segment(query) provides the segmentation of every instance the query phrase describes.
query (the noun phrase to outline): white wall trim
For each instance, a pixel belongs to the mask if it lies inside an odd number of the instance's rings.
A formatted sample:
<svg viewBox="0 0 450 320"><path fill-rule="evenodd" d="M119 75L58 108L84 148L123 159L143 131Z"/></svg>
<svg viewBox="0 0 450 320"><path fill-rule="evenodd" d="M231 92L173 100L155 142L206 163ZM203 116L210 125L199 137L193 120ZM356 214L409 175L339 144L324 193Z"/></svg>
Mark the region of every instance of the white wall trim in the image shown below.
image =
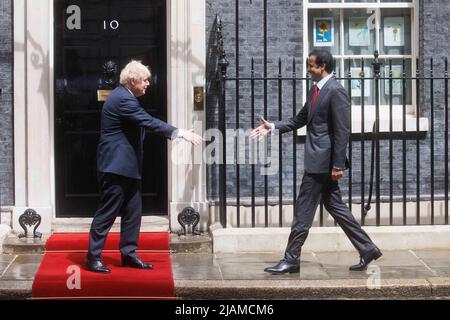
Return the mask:
<svg viewBox="0 0 450 320"><path fill-rule="evenodd" d="M196 132L201 135L205 129L205 111L194 111L193 100L193 86L205 86L206 82L205 74L206 66L206 9L204 0L168 0L167 5L167 31L168 35L167 44L168 85L167 83L168 122L177 127L190 130L196 126ZM208 222L208 208L206 200L206 164L192 164L192 160L195 154L201 153L201 147L193 147L184 141L174 140L168 146L169 174L168 188L169 202L169 214L171 229L175 230L180 227L177 220L177 215L185 206L191 206L200 211L201 217L200 229L206 229ZM185 164L178 164L172 161L172 153L183 158Z"/></svg>
<svg viewBox="0 0 450 320"><path fill-rule="evenodd" d="M24 129L26 125L25 109L26 103L26 85L27 81L26 64L26 59L27 51L25 38L27 26L25 17L26 11L26 0L17 0L13 2L14 8L14 15L13 19L14 23L14 99L14 158L15 200L15 204L24 206L27 205L26 161L26 137Z"/></svg>
<svg viewBox="0 0 450 320"><path fill-rule="evenodd" d="M16 230L18 226L17 220L26 208L34 208L42 217L42 224L39 230L45 233L49 233L53 213L51 184L51 152L50 148L51 138L51 90L49 86L51 80L50 57L50 40L49 31L52 26L50 15L51 0L20 0L14 2L14 126L15 186L15 206L13 210L12 226Z"/></svg>

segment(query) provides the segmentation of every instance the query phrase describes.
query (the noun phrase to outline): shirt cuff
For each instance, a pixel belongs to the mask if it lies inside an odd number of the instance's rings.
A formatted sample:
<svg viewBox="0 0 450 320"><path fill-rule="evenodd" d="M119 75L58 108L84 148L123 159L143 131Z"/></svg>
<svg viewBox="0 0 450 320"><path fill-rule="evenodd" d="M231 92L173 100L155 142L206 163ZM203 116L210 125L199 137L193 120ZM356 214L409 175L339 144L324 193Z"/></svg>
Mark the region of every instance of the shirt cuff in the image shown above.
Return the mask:
<svg viewBox="0 0 450 320"><path fill-rule="evenodd" d="M275 134L275 124L273 123L269 123L269 124L271 127L271 132L270 130L272 136L273 135Z"/></svg>
<svg viewBox="0 0 450 320"><path fill-rule="evenodd" d="M175 129L172 134L172 136L171 140L177 139L179 138L183 138L184 132L184 130L182 129Z"/></svg>

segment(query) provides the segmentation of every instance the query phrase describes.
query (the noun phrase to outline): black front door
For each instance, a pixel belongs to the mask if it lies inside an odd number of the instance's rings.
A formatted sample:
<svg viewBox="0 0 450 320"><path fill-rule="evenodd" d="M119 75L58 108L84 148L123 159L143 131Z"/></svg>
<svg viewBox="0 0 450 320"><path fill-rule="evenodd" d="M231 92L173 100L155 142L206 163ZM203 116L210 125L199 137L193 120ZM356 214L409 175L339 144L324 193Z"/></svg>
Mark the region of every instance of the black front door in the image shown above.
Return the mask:
<svg viewBox="0 0 450 320"><path fill-rule="evenodd" d="M105 94L118 84L120 71L131 59L138 60L149 66L152 72L152 86L145 96L139 98L142 106L153 116L166 121L166 12L164 0L54 0L54 44L55 92L54 96L55 142L56 217L92 217L97 207L99 201L96 167L96 148L99 137L100 115ZM143 213L155 215L167 214L167 163L166 140L160 137L148 134L144 145L143 191Z"/></svg>

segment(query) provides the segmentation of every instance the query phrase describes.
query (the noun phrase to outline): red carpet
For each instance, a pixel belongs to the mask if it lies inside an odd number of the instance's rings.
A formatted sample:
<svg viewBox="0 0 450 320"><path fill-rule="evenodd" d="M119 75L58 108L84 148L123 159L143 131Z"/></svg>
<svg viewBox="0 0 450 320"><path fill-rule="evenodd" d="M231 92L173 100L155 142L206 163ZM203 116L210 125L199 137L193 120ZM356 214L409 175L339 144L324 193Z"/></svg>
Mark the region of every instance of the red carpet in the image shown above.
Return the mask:
<svg viewBox="0 0 450 320"><path fill-rule="evenodd" d="M86 252L88 247L88 233L55 233L50 237L46 243L46 251L82 251ZM148 250L162 250L166 251L169 250L169 238L168 233L140 233L139 244L139 251ZM115 232L113 233L109 233L105 244L104 251L109 251L111 250L118 251L120 238L120 233Z"/></svg>
<svg viewBox="0 0 450 320"><path fill-rule="evenodd" d="M112 270L111 274L99 274L86 270L83 264L88 244L88 234L53 234L46 243L46 252L33 282L32 293L33 299L174 299L174 287L169 250L169 233L141 233L138 253L144 262L151 262L154 266L154 270L143 270L121 267L121 257L118 249L119 233L109 233L103 254L103 261Z"/></svg>

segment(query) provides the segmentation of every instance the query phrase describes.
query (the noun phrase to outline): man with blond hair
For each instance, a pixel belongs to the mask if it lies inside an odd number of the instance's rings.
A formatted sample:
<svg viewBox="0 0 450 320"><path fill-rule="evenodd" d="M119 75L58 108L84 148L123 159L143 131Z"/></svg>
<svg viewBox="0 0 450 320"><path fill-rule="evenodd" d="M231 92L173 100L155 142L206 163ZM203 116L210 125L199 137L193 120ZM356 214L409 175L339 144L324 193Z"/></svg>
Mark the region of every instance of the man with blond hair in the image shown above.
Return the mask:
<svg viewBox="0 0 450 320"><path fill-rule="evenodd" d="M143 269L154 269L151 264L143 262L136 254L138 242L142 211L141 184L143 145L143 141L146 130L169 139L181 138L195 145L199 145L203 138L189 130L178 129L160 120L149 115L141 106L137 98L144 95L150 84L149 79L151 74L148 68L138 61L131 61L120 73L120 85L111 92L104 104L101 116L101 132L97 152L97 163L98 179L100 187L100 202L92 223L89 236L89 247L85 262L87 269L99 273L111 273L110 269L104 265L101 256L107 235L118 214L122 212L120 242L119 246L122 258L122 266Z"/></svg>

